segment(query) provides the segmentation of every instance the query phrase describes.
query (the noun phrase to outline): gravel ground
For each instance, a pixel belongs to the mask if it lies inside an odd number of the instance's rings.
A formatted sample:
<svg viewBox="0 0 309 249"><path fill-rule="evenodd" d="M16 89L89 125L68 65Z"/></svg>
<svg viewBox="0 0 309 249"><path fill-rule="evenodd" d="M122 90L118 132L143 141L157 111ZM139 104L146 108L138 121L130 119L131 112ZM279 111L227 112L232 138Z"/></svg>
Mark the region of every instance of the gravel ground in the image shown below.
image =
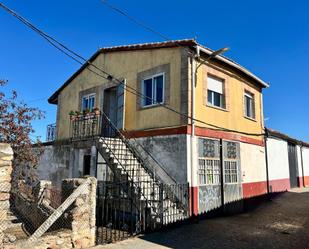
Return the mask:
<svg viewBox="0 0 309 249"><path fill-rule="evenodd" d="M309 249L309 189L303 189L284 193L274 198L270 201L261 205L253 211L234 216L208 219L201 221L197 224L184 225L178 228L171 229L167 231L155 233L126 240L118 243L101 246L95 248L110 249L127 249L131 248L142 249L183 248L185 249L194 248L205 248L209 249L214 248L247 248L267 249L278 248L300 248Z"/></svg>

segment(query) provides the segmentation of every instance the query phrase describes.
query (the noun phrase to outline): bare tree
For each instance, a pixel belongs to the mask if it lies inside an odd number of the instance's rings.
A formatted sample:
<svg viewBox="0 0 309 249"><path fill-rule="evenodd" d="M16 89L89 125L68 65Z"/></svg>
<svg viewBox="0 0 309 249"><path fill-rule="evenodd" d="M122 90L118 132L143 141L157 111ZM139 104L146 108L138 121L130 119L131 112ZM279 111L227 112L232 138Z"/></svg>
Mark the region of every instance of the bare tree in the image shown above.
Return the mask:
<svg viewBox="0 0 309 249"><path fill-rule="evenodd" d="M32 123L34 120L38 120L44 118L44 112L37 108L31 107L22 101L18 100L17 93L14 89L8 97L1 89L7 85L7 80L0 80L0 138L0 142L8 143L12 146L14 153L14 161L19 163L24 163L29 166L35 167L38 162L39 154L42 152L39 139L36 138L34 142L31 138L32 134L34 131ZM39 145L36 150L33 150L33 142Z"/></svg>

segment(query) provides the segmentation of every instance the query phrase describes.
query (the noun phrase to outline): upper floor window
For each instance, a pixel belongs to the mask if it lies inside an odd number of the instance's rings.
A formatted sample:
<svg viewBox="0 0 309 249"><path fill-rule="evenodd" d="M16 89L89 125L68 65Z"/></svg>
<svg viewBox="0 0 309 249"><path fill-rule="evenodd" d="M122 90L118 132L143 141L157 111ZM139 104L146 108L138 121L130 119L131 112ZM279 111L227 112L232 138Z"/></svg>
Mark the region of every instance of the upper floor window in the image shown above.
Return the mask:
<svg viewBox="0 0 309 249"><path fill-rule="evenodd" d="M224 80L212 76L208 76L207 81L207 101L209 105L221 108L225 108L224 89Z"/></svg>
<svg viewBox="0 0 309 249"><path fill-rule="evenodd" d="M255 119L255 107L254 94L251 93L247 91L245 91L244 98L244 104L245 112L245 116L249 118Z"/></svg>
<svg viewBox="0 0 309 249"><path fill-rule="evenodd" d="M157 105L155 104L163 103L164 97L164 73L156 75L150 77L143 80L142 81L142 94L143 92L142 101L142 106L148 106Z"/></svg>
<svg viewBox="0 0 309 249"><path fill-rule="evenodd" d="M82 111L88 110L89 111L93 111L95 103L95 94L89 94L82 97Z"/></svg>

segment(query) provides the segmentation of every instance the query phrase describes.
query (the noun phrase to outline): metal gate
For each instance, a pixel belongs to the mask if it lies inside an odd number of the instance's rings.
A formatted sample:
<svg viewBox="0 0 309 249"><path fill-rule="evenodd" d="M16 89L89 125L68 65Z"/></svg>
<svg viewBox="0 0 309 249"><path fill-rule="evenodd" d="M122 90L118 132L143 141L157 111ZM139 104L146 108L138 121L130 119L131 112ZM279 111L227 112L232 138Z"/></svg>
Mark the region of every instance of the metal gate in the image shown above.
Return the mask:
<svg viewBox="0 0 309 249"><path fill-rule="evenodd" d="M222 141L221 144L222 144L223 168L223 185L224 199L223 197L224 205L224 213L235 213L239 212L243 209L242 194L241 172L240 157L240 144L235 142L227 141Z"/></svg>
<svg viewBox="0 0 309 249"><path fill-rule="evenodd" d="M199 185L199 213L215 213L224 211L226 213L232 213L241 211L243 207L242 200L241 168L240 163L240 147L239 143L228 141L200 138L199 141Z"/></svg>
<svg viewBox="0 0 309 249"><path fill-rule="evenodd" d="M189 213L188 200L188 184L178 184L174 185L166 184L159 184L150 189L141 189L137 190L135 184L127 179L119 177L109 170L109 172L104 180L98 182L96 213L96 244L102 244L113 243L144 232L154 231L170 224L178 222L188 217ZM142 197L141 191L153 192L153 200L148 200ZM175 205L184 205L184 213L182 218L179 217L179 213L175 211ZM157 203L155 210L149 206L151 201ZM177 200L171 198L171 195L176 196Z"/></svg>
<svg viewBox="0 0 309 249"><path fill-rule="evenodd" d="M293 188L297 187L299 186L298 179L298 163L296 146L297 145L289 143L288 146L288 152L289 164L290 182L290 187Z"/></svg>

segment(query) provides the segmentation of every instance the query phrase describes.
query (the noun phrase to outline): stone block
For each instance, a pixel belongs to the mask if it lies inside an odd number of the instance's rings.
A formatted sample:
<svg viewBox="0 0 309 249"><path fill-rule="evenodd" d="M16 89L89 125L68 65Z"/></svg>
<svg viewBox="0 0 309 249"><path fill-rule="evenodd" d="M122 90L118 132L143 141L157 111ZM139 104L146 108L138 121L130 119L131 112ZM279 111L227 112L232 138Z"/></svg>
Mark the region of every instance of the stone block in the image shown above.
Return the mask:
<svg viewBox="0 0 309 249"><path fill-rule="evenodd" d="M11 183L9 182L0 182L0 192L5 193L9 193L11 189Z"/></svg>
<svg viewBox="0 0 309 249"><path fill-rule="evenodd" d="M11 208L10 207L10 205L9 200L5 200L7 201L0 201L0 210L7 209Z"/></svg>
<svg viewBox="0 0 309 249"><path fill-rule="evenodd" d="M10 194L8 193L0 193L0 201L5 201L9 200L10 196Z"/></svg>
<svg viewBox="0 0 309 249"><path fill-rule="evenodd" d="M11 146L5 143L0 143L0 157L2 157L2 155L9 155L13 156L13 151L11 147L9 147Z"/></svg>

